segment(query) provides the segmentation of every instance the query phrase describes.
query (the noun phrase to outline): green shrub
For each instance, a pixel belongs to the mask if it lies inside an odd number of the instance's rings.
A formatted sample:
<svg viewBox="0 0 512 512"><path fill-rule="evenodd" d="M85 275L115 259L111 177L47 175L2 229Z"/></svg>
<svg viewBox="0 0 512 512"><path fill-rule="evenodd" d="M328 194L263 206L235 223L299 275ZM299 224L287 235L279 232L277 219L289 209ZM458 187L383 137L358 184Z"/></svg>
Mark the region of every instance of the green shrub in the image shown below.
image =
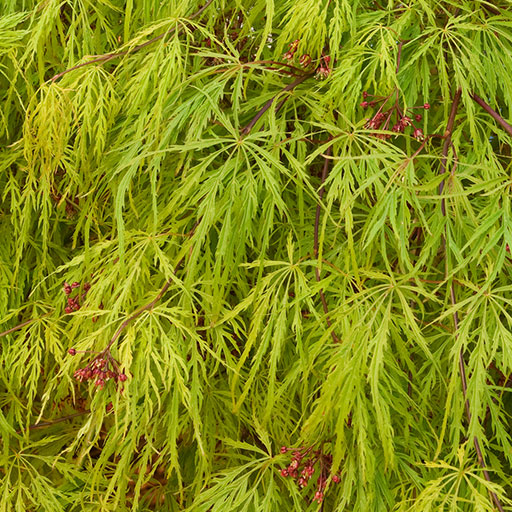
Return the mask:
<svg viewBox="0 0 512 512"><path fill-rule="evenodd" d="M512 1L235 0L188 1L126 0L4 0L0 9L0 339L0 512L51 511L350 511L511 510L512 315L511 126L507 123L512 107Z"/></svg>

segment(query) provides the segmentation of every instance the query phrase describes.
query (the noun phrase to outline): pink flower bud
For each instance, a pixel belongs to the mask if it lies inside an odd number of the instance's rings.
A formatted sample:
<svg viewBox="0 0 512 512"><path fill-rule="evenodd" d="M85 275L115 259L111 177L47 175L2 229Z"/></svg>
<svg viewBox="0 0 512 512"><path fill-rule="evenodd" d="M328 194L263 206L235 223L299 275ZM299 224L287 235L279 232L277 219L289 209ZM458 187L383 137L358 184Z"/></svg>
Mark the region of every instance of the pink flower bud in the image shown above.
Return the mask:
<svg viewBox="0 0 512 512"><path fill-rule="evenodd" d="M423 108L426 110L430 109L430 104L428 103L424 103Z"/></svg>
<svg viewBox="0 0 512 512"><path fill-rule="evenodd" d="M69 354L73 356L76 354L76 349L72 348L71 347L68 351Z"/></svg>

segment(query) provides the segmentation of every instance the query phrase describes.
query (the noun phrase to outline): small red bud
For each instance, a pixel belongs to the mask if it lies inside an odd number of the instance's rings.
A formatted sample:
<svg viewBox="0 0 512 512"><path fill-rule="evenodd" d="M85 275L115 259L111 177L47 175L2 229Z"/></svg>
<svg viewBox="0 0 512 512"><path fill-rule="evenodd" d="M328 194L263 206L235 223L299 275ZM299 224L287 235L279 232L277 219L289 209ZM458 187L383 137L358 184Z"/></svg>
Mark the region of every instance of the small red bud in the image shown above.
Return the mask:
<svg viewBox="0 0 512 512"><path fill-rule="evenodd" d="M365 100L368 96L369 95L367 91L363 91L362 95Z"/></svg>
<svg viewBox="0 0 512 512"><path fill-rule="evenodd" d="M118 376L119 381L123 382L127 380L127 378L126 374L122 373Z"/></svg>
<svg viewBox="0 0 512 512"><path fill-rule="evenodd" d="M333 482L337 484L338 483L342 480L341 479L338 475L333 475L332 480Z"/></svg>
<svg viewBox="0 0 512 512"><path fill-rule="evenodd" d="M283 477L288 477L289 475L288 470L286 469L281 469L280 471L280 475Z"/></svg>
<svg viewBox="0 0 512 512"><path fill-rule="evenodd" d="M428 103L424 103L423 108L426 110L430 109L430 104Z"/></svg>
<svg viewBox="0 0 512 512"><path fill-rule="evenodd" d="M80 283L78 282L74 282L71 284L71 288L74 289L79 287L80 285Z"/></svg>
<svg viewBox="0 0 512 512"><path fill-rule="evenodd" d="M415 117L416 121L418 122L422 120L422 115L420 114L416 114Z"/></svg>
<svg viewBox="0 0 512 512"><path fill-rule="evenodd" d="M76 349L72 348L71 347L68 351L69 354L73 356L76 354Z"/></svg>
<svg viewBox="0 0 512 512"><path fill-rule="evenodd" d="M367 108L369 106L369 102L365 101L364 101L360 103L360 106L363 108Z"/></svg>
<svg viewBox="0 0 512 512"><path fill-rule="evenodd" d="M282 446L280 449L280 453L282 454L287 453L288 449L286 446Z"/></svg>

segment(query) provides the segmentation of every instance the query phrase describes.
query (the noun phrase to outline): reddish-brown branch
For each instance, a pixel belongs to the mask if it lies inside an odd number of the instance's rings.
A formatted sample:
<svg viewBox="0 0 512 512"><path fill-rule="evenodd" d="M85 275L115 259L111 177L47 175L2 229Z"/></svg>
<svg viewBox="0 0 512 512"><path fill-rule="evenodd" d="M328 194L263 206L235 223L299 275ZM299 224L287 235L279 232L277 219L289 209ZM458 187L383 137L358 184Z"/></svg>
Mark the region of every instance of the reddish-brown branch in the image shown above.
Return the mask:
<svg viewBox="0 0 512 512"><path fill-rule="evenodd" d="M17 325L5 331L0 333L0 337L2 337L21 329L26 326L38 321L47 316L52 312L48 312L40 317L33 319L28 320Z"/></svg>
<svg viewBox="0 0 512 512"><path fill-rule="evenodd" d="M280 91L265 103L263 106L253 118L241 131L241 135L248 135L256 123L271 106L279 95L292 90L308 78L313 75L313 73L309 73L301 76L289 84ZM287 98L286 98L280 102L276 108L276 112L280 110Z"/></svg>
<svg viewBox="0 0 512 512"><path fill-rule="evenodd" d="M128 50L122 51L117 51L102 55L99 56L92 60L78 64L59 73L52 77L50 81L54 82L66 74L70 72L95 63L104 63L116 58L122 57L140 50L152 44L173 33L177 29L173 27L164 33L134 47ZM214 0L208 0L205 5L189 17L188 20L194 19L202 13Z"/></svg>
<svg viewBox="0 0 512 512"><path fill-rule="evenodd" d="M471 94L471 96L476 103L477 103L497 121L508 134L512 136L512 126L508 123L495 111L481 98L475 94Z"/></svg>
<svg viewBox="0 0 512 512"><path fill-rule="evenodd" d="M461 87L456 92L453 100L451 110L444 135L444 141L440 169L440 174L444 174L446 172L446 168L449 150L452 144L451 139L454 123L457 111L461 96ZM444 196L441 200L441 210L444 217L446 214L445 201ZM444 181L439 184L439 195L442 194L444 187Z"/></svg>
<svg viewBox="0 0 512 512"><path fill-rule="evenodd" d="M56 424L90 413L91 411L88 409L83 411L78 412L62 417L52 420L33 424L28 427L28 430L31 430L43 428L50 427ZM20 429L16 431L16 434L24 433L24 429Z"/></svg>

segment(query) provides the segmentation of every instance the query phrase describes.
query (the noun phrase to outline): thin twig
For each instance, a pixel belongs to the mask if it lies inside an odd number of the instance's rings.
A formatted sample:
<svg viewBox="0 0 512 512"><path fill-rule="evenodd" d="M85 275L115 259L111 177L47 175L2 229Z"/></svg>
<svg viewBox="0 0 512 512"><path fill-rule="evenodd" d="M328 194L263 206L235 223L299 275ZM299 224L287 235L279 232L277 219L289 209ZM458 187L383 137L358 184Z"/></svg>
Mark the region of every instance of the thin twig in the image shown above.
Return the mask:
<svg viewBox="0 0 512 512"><path fill-rule="evenodd" d="M102 55L92 60L78 64L59 73L52 77L50 81L54 82L66 74L77 69L96 63L104 63L110 60L121 57L140 50L152 44L173 33L176 29L176 27L172 27L167 31L145 42L125 51L117 51ZM186 19L190 20L193 19L200 15L214 0L208 0L204 6Z"/></svg>
<svg viewBox="0 0 512 512"><path fill-rule="evenodd" d="M319 227L321 208L321 203L324 193L324 184L329 172L329 167L330 157L332 153L332 144L328 148L324 157L324 162L321 179L321 186L319 190L319 199L316 210L314 229L314 254L315 258L319 259ZM329 315L329 311L326 299L322 288L319 292L328 327L331 328L331 335L334 342L339 344L340 340L332 329L332 324ZM320 282L320 271L318 265L315 269L315 277L317 282Z"/></svg>
<svg viewBox="0 0 512 512"><path fill-rule="evenodd" d="M508 123L495 111L481 98L477 95L473 93L471 96L476 103L477 103L493 117L502 127L508 134L512 136L512 126Z"/></svg>
<svg viewBox="0 0 512 512"><path fill-rule="evenodd" d="M171 285L173 281L174 277L170 277L166 282L156 297L150 302L144 305L138 309L129 317L121 324L111 339L108 344L102 352L102 354L108 352L112 346L122 333L125 328L134 320L140 316L144 311L151 310L155 305L162 297Z"/></svg>
<svg viewBox="0 0 512 512"><path fill-rule="evenodd" d="M107 354L112 346L122 333L125 328L134 320L140 316L145 311L151 310L160 300L173 282L175 276L171 276L166 282L158 294L153 300L137 309L130 317L123 321L107 345L101 352L100 354ZM187 234L191 236L195 231L201 220L200 218ZM185 259L184 255L177 263L173 274L175 274L177 268L179 268Z"/></svg>
<svg viewBox="0 0 512 512"><path fill-rule="evenodd" d="M36 322L49 315L52 312L47 312L47 313L37 318L28 320L17 325L5 331L0 333L0 338L7 335L35 322Z"/></svg>
<svg viewBox="0 0 512 512"><path fill-rule="evenodd" d="M454 123L461 95L460 87L455 94L453 100L449 118L444 136L445 140L443 146L440 173L442 174L446 172L446 168L449 149L453 147L451 139ZM470 423L472 416L469 401L467 396L468 378L467 380L463 346L459 352L459 370L467 419ZM473 442L479 463L483 470L484 476L487 482L491 482L491 478L487 470L485 461L478 438L474 435ZM500 512L505 512L499 498L494 491L489 491L493 501ZM458 338L459 322L458 312L455 310L453 314L455 337ZM450 285L450 297L453 308L456 304L456 297L453 281ZM442 215L446 217L446 212L444 198L442 198L441 206L442 210ZM446 251L446 235L443 238L443 243ZM443 189L443 183L441 183L439 189L440 195ZM448 270L446 266L446 275Z"/></svg>
<svg viewBox="0 0 512 512"><path fill-rule="evenodd" d="M301 76L289 84L280 91L264 104L260 110L253 118L241 131L241 135L248 135L256 123L271 106L277 97L284 92L287 92L292 90L307 79L313 75L313 73L309 73ZM280 102L276 108L276 113L283 105L287 98L286 98Z"/></svg>
<svg viewBox="0 0 512 512"><path fill-rule="evenodd" d="M82 411L78 412L62 417L56 419L43 422L40 422L30 425L27 430L32 430L42 428L50 427L56 424L90 413L92 411L89 409ZM24 432L24 429L20 429L16 431L16 435Z"/></svg>
<svg viewBox="0 0 512 512"><path fill-rule="evenodd" d="M455 119L461 95L461 87L456 92L453 100L451 110L444 135L444 142L442 152L442 156L440 168L440 174L444 174L446 172L446 168L449 150L451 146L451 138ZM445 201L444 196L441 200L441 209L443 216L446 216ZM444 187L444 181L439 184L439 195L442 194Z"/></svg>

